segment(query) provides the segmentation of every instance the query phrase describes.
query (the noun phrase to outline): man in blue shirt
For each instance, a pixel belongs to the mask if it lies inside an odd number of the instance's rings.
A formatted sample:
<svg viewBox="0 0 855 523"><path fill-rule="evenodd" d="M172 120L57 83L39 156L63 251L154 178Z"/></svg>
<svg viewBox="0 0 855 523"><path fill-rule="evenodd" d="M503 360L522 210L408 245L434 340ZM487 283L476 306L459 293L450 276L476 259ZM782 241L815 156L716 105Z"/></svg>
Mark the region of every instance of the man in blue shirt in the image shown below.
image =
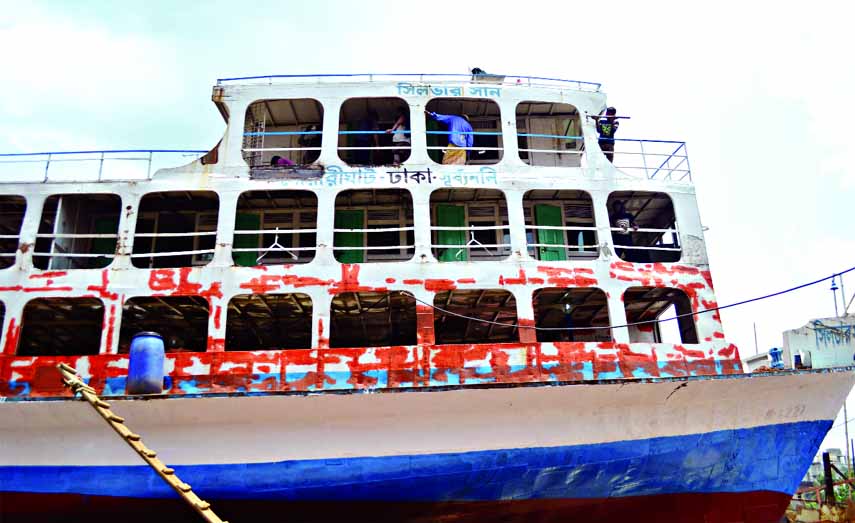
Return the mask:
<svg viewBox="0 0 855 523"><path fill-rule="evenodd" d="M447 125L449 136L449 141L441 164L451 164L466 165L467 149L473 147L473 129L466 115L459 116L455 115L445 115L426 111L427 114L439 122Z"/></svg>

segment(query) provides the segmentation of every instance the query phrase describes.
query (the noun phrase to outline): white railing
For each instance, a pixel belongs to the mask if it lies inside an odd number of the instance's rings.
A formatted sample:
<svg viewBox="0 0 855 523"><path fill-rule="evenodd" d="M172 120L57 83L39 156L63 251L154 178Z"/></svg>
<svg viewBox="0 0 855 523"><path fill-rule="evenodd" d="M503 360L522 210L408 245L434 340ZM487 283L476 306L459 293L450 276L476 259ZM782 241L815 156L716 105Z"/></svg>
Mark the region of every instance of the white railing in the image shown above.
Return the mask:
<svg viewBox="0 0 855 523"><path fill-rule="evenodd" d="M208 152L199 150L105 150L101 151L57 151L53 152L0 154L0 177L4 183L87 182L149 180L158 169L183 165L197 159Z"/></svg>
<svg viewBox="0 0 855 523"><path fill-rule="evenodd" d="M692 179L686 146L685 142L653 140L621 139L615 139L614 166L620 170L647 179L691 183Z"/></svg>
<svg viewBox="0 0 855 523"><path fill-rule="evenodd" d="M419 94L423 93L439 96L430 86L469 83L483 84L493 86L514 86L537 87L557 89L568 89L595 92L600 91L601 83L543 77L494 74L417 73L407 74L385 73L358 73L356 74L338 74L270 75L223 78L217 79L217 85L236 83L250 83L271 85L275 83L306 84L338 84L354 82L364 83L385 82L396 82L406 84L403 88ZM411 85L412 81L422 85Z"/></svg>

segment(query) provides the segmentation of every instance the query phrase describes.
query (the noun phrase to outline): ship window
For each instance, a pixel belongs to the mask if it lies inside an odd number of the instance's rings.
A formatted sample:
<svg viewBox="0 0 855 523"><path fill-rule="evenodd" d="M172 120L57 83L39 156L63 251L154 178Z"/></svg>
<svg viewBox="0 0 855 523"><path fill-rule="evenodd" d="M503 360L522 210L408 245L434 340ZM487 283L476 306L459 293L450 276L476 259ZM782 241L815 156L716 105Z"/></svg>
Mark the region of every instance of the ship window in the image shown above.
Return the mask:
<svg viewBox="0 0 855 523"><path fill-rule="evenodd" d="M339 121L338 153L341 160L350 165L364 166L385 165L396 165L404 162L410 157L410 108L405 100L398 98L353 98L347 100L342 104ZM394 131L386 132L394 128Z"/></svg>
<svg viewBox="0 0 855 523"><path fill-rule="evenodd" d="M453 290L436 294L434 300L434 328L437 344L461 344L519 342L515 296L506 290L494 289L474 290Z"/></svg>
<svg viewBox="0 0 855 523"><path fill-rule="evenodd" d="M0 195L0 269L10 267L14 265L16 252L18 248L20 232L26 209L26 201L22 196L8 195Z"/></svg>
<svg viewBox="0 0 855 523"><path fill-rule="evenodd" d="M681 255L680 237L677 228L676 219L672 202L666 193L633 191L618 191L610 194L607 203L611 225L613 242L617 256L626 261L639 263L660 262L678 262ZM631 225L625 231L619 226L622 221Z"/></svg>
<svg viewBox="0 0 855 523"><path fill-rule="evenodd" d="M278 99L260 100L250 104L247 110L244 128L243 157L252 170L253 176L262 175L273 177L289 168L309 165L317 161L320 156L323 130L323 106L317 100L306 98L299 99ZM274 163L274 156L278 161Z"/></svg>
<svg viewBox="0 0 855 523"><path fill-rule="evenodd" d="M462 163L471 164L496 164L502 159L503 153L502 124L499 106L493 100L476 98L433 98L426 104L426 111L446 116L466 116L472 128L472 146L464 155L459 151L452 151L448 146L451 138L448 133L448 124L425 113L427 133L428 154L435 163Z"/></svg>
<svg viewBox="0 0 855 523"><path fill-rule="evenodd" d="M413 210L412 197L409 191L398 189L384 189L382 190L350 190L339 193L336 199L335 218L334 250L336 259L342 263L353 263L391 261L403 261L411 259L414 253Z"/></svg>
<svg viewBox="0 0 855 523"><path fill-rule="evenodd" d="M587 192L571 190L533 190L526 193L523 200L526 225L526 235L529 255L543 261L562 261L570 259L590 259L598 257L598 242L591 196Z"/></svg>
<svg viewBox="0 0 855 523"><path fill-rule="evenodd" d="M540 328L555 328L567 330L536 330L537 340L541 342L572 341L599 342L612 341L611 330L606 328L595 328L609 326L609 318L607 298L604 292L597 288L543 288L534 292L533 299L535 318L535 325Z"/></svg>
<svg viewBox="0 0 855 523"><path fill-rule="evenodd" d="M116 252L121 204L120 196L111 194L69 194L51 196L45 201L38 233L33 260L34 266L39 269L61 270L66 269L93 269L104 268L111 264Z"/></svg>
<svg viewBox="0 0 855 523"><path fill-rule="evenodd" d="M128 353L133 336L141 332L155 332L163 338L166 352L204 352L207 347L207 335L209 312L210 307L206 299L196 296L173 296L171 297L135 297L127 300L123 305L119 345L119 353Z"/></svg>
<svg viewBox="0 0 855 523"><path fill-rule="evenodd" d="M520 158L529 165L541 166L579 167L584 144L578 110L570 104L532 101L525 101L518 104L516 109L517 131Z"/></svg>
<svg viewBox="0 0 855 523"><path fill-rule="evenodd" d="M431 194L432 233L433 255L442 262L477 260L500 260L510 256L510 233L505 195L500 191L493 189L439 189Z"/></svg>
<svg viewBox="0 0 855 523"><path fill-rule="evenodd" d="M311 347L312 317L312 300L308 295L300 293L286 294L249 294L236 296L229 301L227 316L225 350L230 351L245 351L307 348Z"/></svg>
<svg viewBox="0 0 855 523"><path fill-rule="evenodd" d="M666 319L693 312L691 303L684 291L678 289L661 287L631 287L625 291L623 298L625 306L627 323L633 323L659 319ZM699 343L695 325L694 315L681 317L677 320L666 321L659 323L650 323L629 327L630 342L678 343L691 344Z"/></svg>
<svg viewBox="0 0 855 523"><path fill-rule="evenodd" d="M94 355L99 353L101 334L104 329L104 307L102 302L95 298L38 298L30 301L25 305L22 318L22 329L17 354L22 356L79 355Z"/></svg>
<svg viewBox="0 0 855 523"><path fill-rule="evenodd" d="M302 263L309 263L315 257L317 213L317 196L309 191L265 191L244 191L238 200L233 247L233 258L235 265L244 266ZM243 233L239 231L251 231Z"/></svg>
<svg viewBox="0 0 855 523"><path fill-rule="evenodd" d="M213 257L218 219L219 200L216 193L209 191L170 191L145 194L140 203L132 257L133 266L141 268L163 268L207 265Z"/></svg>
<svg viewBox="0 0 855 523"><path fill-rule="evenodd" d="M416 310L415 299L408 293L397 291L391 292L366 292L342 293L335 296L332 301L330 314L331 320L330 347L336 348L351 347L366 347L416 345Z"/></svg>

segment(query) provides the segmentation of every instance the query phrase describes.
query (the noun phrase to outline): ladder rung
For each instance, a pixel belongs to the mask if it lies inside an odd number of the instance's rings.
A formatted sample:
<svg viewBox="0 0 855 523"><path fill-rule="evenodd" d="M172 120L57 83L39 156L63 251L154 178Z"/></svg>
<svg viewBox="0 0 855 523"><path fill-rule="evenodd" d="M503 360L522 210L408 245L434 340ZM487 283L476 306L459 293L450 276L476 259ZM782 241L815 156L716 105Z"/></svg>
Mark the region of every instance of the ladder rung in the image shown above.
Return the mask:
<svg viewBox="0 0 855 523"><path fill-rule="evenodd" d="M173 469L169 467L165 467L160 471L164 474L168 475L172 475L175 473L174 469Z"/></svg>
<svg viewBox="0 0 855 523"><path fill-rule="evenodd" d="M133 433L132 432L127 434L124 437L129 440L134 441L138 441L142 438L139 434Z"/></svg>
<svg viewBox="0 0 855 523"><path fill-rule="evenodd" d="M108 419L116 423L124 423L125 419L121 417L112 413L108 415Z"/></svg>

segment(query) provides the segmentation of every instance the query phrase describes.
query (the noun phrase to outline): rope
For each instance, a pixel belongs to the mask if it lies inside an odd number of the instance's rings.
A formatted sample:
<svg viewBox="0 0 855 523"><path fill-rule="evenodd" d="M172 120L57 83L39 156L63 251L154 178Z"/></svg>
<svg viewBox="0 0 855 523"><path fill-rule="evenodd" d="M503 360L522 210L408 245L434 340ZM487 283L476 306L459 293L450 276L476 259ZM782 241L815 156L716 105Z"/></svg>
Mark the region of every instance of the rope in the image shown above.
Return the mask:
<svg viewBox="0 0 855 523"><path fill-rule="evenodd" d="M468 316L441 308L418 298L413 298L419 302L445 314L469 320L500 326L543 331L562 331L608 329L626 328L632 326L676 320L682 318L726 309L774 297L805 288L823 282L850 272L855 271L855 266L845 270L817 280L780 291L749 299L725 305L677 315L669 318L648 320L628 323L621 325L592 326L584 327L548 327L524 326L517 323L505 323Z"/></svg>

